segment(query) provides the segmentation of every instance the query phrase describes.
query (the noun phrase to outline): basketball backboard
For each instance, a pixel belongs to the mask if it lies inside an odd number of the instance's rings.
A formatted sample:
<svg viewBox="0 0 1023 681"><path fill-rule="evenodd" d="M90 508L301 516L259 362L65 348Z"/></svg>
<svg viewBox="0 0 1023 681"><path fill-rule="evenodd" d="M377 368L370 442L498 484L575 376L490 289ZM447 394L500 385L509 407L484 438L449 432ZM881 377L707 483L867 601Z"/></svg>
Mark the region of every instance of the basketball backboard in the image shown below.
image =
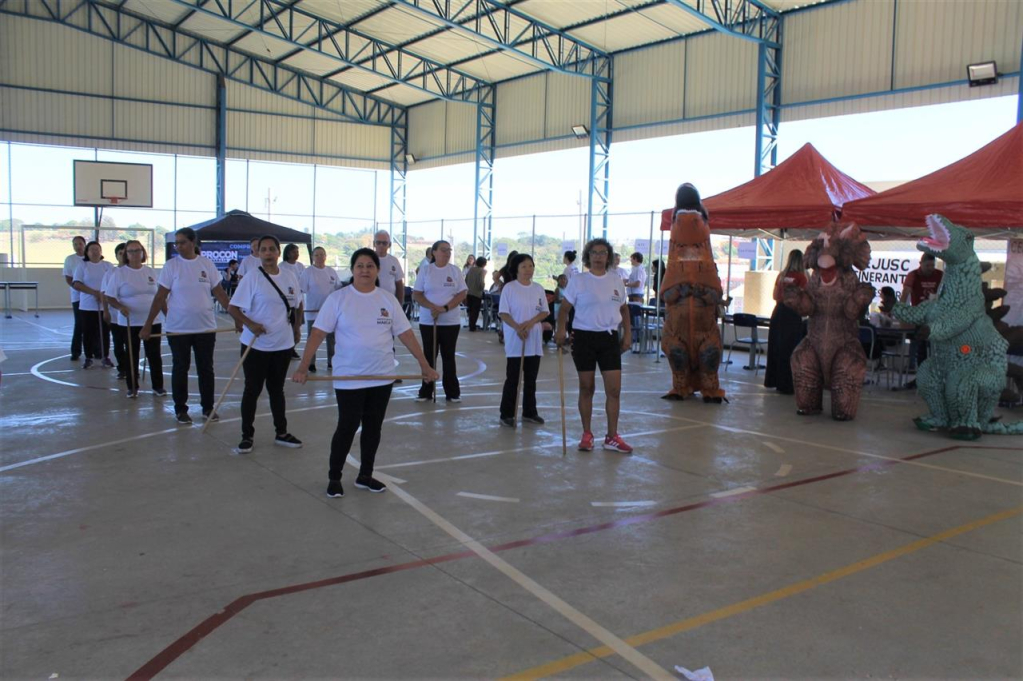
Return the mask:
<svg viewBox="0 0 1023 681"><path fill-rule="evenodd" d="M74 202L76 206L153 207L152 165L74 160Z"/></svg>

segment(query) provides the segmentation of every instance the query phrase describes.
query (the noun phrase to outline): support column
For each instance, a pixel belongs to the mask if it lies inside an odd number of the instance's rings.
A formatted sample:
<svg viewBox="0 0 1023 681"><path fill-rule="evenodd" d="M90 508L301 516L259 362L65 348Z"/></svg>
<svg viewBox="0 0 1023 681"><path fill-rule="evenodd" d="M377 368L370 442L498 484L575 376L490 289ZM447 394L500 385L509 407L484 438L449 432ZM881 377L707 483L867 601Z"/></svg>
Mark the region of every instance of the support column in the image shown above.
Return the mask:
<svg viewBox="0 0 1023 681"><path fill-rule="evenodd" d="M225 214L226 188L226 153L227 101L226 82L223 75L218 75L216 89L216 128L215 132L216 148L216 213L219 218Z"/></svg>
<svg viewBox="0 0 1023 681"><path fill-rule="evenodd" d="M754 175L757 177L777 166L777 145L781 114L782 38L782 18L778 15L766 17L763 24L765 33L758 47L757 94L756 120L755 163ZM764 269L772 269L774 262L774 239L757 239L758 250L762 249L765 256Z"/></svg>
<svg viewBox="0 0 1023 681"><path fill-rule="evenodd" d="M396 122L391 128L390 190L389 221L389 231L391 235L392 246L397 246L401 253L395 256L406 260L407 233L406 224L406 186L408 143L407 111L403 110L396 117Z"/></svg>
<svg viewBox="0 0 1023 681"><path fill-rule="evenodd" d="M609 156L612 133L612 100L613 60L609 57L598 61L596 77L591 80L589 160L589 192L587 208L588 217L586 235L586 240L593 238L593 226L595 221L599 221L602 237L608 237Z"/></svg>
<svg viewBox="0 0 1023 681"><path fill-rule="evenodd" d="M475 177L476 197L474 205L473 244L474 254L490 258L492 241L493 168L496 144L495 124L496 120L496 86L486 85L480 88L477 106L476 147L476 172Z"/></svg>
<svg viewBox="0 0 1023 681"><path fill-rule="evenodd" d="M1023 48L1021 48L1020 62L1020 66L1018 70L1019 75L1017 76L1018 82L1018 91L1017 125L1023 121Z"/></svg>

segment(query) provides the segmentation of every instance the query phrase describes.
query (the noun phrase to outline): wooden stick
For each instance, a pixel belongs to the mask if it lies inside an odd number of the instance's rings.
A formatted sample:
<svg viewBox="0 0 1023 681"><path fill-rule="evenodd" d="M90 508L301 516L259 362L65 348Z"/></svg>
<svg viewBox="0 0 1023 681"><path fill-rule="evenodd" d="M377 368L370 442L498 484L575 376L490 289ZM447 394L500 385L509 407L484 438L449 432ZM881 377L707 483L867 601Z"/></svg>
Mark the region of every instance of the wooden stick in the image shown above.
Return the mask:
<svg viewBox="0 0 1023 681"><path fill-rule="evenodd" d="M438 366L438 361L437 361L439 353L437 321L437 314L433 313L433 333L434 355L434 360L433 367L436 372ZM436 404L437 390L436 384L433 385L433 403Z"/></svg>
<svg viewBox="0 0 1023 681"><path fill-rule="evenodd" d="M126 326L127 336L126 340L129 363L128 383L129 393L133 392L138 394L138 387L137 366L135 363L132 348L130 317L128 313L125 313ZM132 389L133 382L135 384L134 391Z"/></svg>
<svg viewBox="0 0 1023 681"><path fill-rule="evenodd" d="M167 332L155 334L151 334L150 338L165 337L199 334L211 334L231 332L236 332L236 329L228 327L230 328L219 328L215 330L194 332Z"/></svg>
<svg viewBox="0 0 1023 681"><path fill-rule="evenodd" d="M561 346L557 347L558 359L559 388L560 398L561 421L563 452L563 457L567 456L567 430L566 417L565 394L564 380L563 361L563 354Z"/></svg>
<svg viewBox="0 0 1023 681"><path fill-rule="evenodd" d="M200 434L204 434L212 420L212 416L217 414L218 410L227 394L232 383L252 348L250 343L246 348L234 369L221 395L203 426Z"/></svg>
<svg viewBox="0 0 1023 681"><path fill-rule="evenodd" d="M143 359L143 365L140 382L144 382L145 378L148 360L148 354L146 353ZM144 347L140 343L140 347L144 349Z"/></svg>
<svg viewBox="0 0 1023 681"><path fill-rule="evenodd" d="M307 382L312 382L317 381L321 382L332 381L374 381L419 380L423 380L421 373L416 375L364 375L334 376L320 375L307 377Z"/></svg>
<svg viewBox="0 0 1023 681"><path fill-rule="evenodd" d="M515 393L515 400L513 404L513 423L518 423L518 414L519 398L520 390L523 394L523 412L524 410L524 385L523 381L524 377L524 371L525 341L521 339L522 341L522 350L520 356L520 368L518 374L518 381Z"/></svg>

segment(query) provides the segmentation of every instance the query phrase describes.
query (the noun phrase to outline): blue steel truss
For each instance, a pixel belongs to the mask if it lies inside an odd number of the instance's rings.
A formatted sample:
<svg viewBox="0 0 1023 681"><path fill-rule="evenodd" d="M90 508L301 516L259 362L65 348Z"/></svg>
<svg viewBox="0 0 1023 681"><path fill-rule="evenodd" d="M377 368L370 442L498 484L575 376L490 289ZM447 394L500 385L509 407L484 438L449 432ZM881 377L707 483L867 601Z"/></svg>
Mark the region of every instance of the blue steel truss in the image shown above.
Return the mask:
<svg viewBox="0 0 1023 681"><path fill-rule="evenodd" d="M780 15L757 0L694 0L665 0L669 4L679 8L695 16L719 31L739 38L748 40L761 44L765 43L780 47L780 39L775 34L773 27Z"/></svg>
<svg viewBox="0 0 1023 681"><path fill-rule="evenodd" d="M395 256L403 259L407 252L406 189L408 142L407 112L402 112L399 118L391 128L390 189L390 198L389 217L391 238L392 244L396 244L401 252Z"/></svg>
<svg viewBox="0 0 1023 681"><path fill-rule="evenodd" d="M496 87L489 86L481 89L477 105L476 148L476 171L475 176L476 198L474 205L474 254L490 258L492 241L493 171L496 143L495 119L496 109Z"/></svg>
<svg viewBox="0 0 1023 681"><path fill-rule="evenodd" d="M599 221L602 237L607 238L608 228L608 206L610 171L610 150L612 134L613 61L610 57L601 60L598 76L591 81L589 157L589 171L590 185L588 203L587 239L592 238L594 221Z"/></svg>
<svg viewBox="0 0 1023 681"><path fill-rule="evenodd" d="M276 60L277 64L302 51L307 51L383 78L394 84L406 85L441 99L459 102L475 100L475 91L484 83L471 75L366 34L351 26L324 18L304 9L301 1L290 4L280 0L169 0L175 4L189 8L190 12L213 17L246 31L245 35L257 34L283 41L296 48ZM236 43L243 35L231 41Z"/></svg>
<svg viewBox="0 0 1023 681"><path fill-rule="evenodd" d="M0 13L54 22L158 56L309 105L359 123L388 126L394 126L399 118L404 119L405 109L390 102L341 86L336 83L237 50L99 0L0 0Z"/></svg>

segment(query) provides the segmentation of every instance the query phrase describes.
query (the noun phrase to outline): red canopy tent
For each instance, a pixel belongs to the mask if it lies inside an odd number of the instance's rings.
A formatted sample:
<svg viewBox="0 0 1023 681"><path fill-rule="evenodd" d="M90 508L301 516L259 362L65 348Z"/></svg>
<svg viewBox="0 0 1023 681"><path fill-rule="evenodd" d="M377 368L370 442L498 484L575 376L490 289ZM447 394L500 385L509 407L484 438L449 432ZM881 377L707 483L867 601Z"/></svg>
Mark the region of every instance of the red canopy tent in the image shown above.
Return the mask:
<svg viewBox="0 0 1023 681"><path fill-rule="evenodd" d="M974 153L938 171L871 197L850 202L842 209L842 219L855 222L865 228L885 228L890 232L923 231L925 215L937 213L960 225L980 231L987 235L1023 230L1023 122Z"/></svg>
<svg viewBox="0 0 1023 681"><path fill-rule="evenodd" d="M749 182L704 200L704 204L710 216L709 225L713 233L746 234L768 233L774 235L791 230L819 230L834 220L846 202L874 195L874 191L843 173L826 160L809 142L791 156L769 172ZM671 230L672 209L662 212L662 230Z"/></svg>

